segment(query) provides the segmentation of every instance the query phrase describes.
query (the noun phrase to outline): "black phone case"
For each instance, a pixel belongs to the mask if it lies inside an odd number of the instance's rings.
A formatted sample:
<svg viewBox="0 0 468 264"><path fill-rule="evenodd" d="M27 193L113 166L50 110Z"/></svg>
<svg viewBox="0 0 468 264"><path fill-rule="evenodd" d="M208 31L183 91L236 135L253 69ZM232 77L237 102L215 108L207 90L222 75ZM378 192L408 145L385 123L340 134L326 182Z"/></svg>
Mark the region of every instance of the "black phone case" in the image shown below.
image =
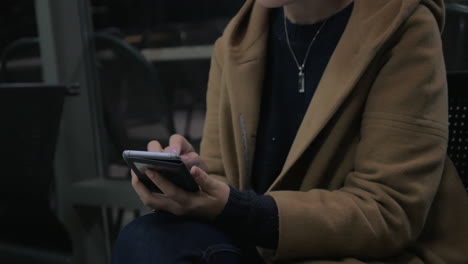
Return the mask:
<svg viewBox="0 0 468 264"><path fill-rule="evenodd" d="M133 170L139 179L150 191L159 193L163 193L151 180L144 172L147 169L153 170L159 173L163 177L171 182L180 188L188 192L196 192L199 190L199 186L197 184L194 180L189 171L181 160L161 160L140 158L130 157L126 157L125 159L130 168Z"/></svg>

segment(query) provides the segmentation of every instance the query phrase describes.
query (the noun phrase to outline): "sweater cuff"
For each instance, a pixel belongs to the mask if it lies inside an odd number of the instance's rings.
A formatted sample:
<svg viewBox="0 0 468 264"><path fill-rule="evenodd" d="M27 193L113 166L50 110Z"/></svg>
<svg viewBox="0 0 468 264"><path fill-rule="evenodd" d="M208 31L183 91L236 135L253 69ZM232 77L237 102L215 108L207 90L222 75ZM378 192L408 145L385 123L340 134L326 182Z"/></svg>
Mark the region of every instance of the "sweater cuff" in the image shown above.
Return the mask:
<svg viewBox="0 0 468 264"><path fill-rule="evenodd" d="M279 222L278 209L274 200L271 196L265 195L259 195L252 191L245 191L241 192L230 186L230 194L226 205L221 214L215 219L215 223L226 232L240 237L243 241L252 243L256 246L271 249L276 249L278 244Z"/></svg>

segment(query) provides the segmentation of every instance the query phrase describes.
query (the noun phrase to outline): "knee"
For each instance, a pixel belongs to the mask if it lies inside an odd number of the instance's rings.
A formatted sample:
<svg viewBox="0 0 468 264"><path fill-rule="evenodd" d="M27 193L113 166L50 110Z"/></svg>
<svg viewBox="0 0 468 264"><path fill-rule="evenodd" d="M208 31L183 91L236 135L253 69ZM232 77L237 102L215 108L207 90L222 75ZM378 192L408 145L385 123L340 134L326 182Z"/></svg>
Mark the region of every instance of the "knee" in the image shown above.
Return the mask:
<svg viewBox="0 0 468 264"><path fill-rule="evenodd" d="M118 238L116 242L116 246L122 243L130 242L134 240L140 240L137 238L141 238L141 234L144 234L147 229L151 228L150 218L152 218L152 215L144 215L146 216L142 216L135 219L124 227L120 232Z"/></svg>
<svg viewBox="0 0 468 264"><path fill-rule="evenodd" d="M164 222L168 220L163 219L165 217L157 213L152 213L137 218L122 229L114 245L112 256L112 263L131 263L121 260L129 259L133 259L142 253L141 251L146 249L149 247L153 247L153 249L157 249L157 244L165 233L161 231L164 227L163 221Z"/></svg>
<svg viewBox="0 0 468 264"><path fill-rule="evenodd" d="M174 220L175 216L163 213L152 213L139 217L134 220L122 229L116 242L116 246L122 244L133 243L146 243L148 239L154 238L155 234L159 238L167 232L161 232L164 230L164 226Z"/></svg>
<svg viewBox="0 0 468 264"><path fill-rule="evenodd" d="M156 260L160 261L163 259L168 261L158 263L172 263L172 258L182 254L191 255L213 245L222 244L231 244L234 242L222 232L213 226L209 224L191 220L164 213L153 213L138 218L129 224L121 231L113 249L112 260L112 264L123 263L152 263L148 260Z"/></svg>

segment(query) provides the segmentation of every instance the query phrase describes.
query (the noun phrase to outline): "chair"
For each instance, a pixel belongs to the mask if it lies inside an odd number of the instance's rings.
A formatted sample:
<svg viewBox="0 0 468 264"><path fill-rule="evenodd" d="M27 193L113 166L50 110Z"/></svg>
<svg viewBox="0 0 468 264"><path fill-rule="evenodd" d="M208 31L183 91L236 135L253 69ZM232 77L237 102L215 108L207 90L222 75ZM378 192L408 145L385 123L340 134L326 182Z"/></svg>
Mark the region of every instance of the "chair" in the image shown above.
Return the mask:
<svg viewBox="0 0 468 264"><path fill-rule="evenodd" d="M449 117L450 129L448 149L448 154L454 163L468 192L468 71L466 72L449 72L447 76L449 91Z"/></svg>
<svg viewBox="0 0 468 264"><path fill-rule="evenodd" d="M443 44L446 66L448 71L464 71L468 70L468 51L466 48L468 45L468 32L465 27L468 23L468 1L462 0L446 0L446 23L442 36Z"/></svg>
<svg viewBox="0 0 468 264"><path fill-rule="evenodd" d="M53 183L53 163L56 143L58 138L60 120L65 96L76 94L76 88L62 85L51 85L36 83L0 84L0 119L3 126L0 132L0 142L2 149L0 156L2 181L0 188L0 263L69 263L72 250L71 240L62 224L57 218L51 204L51 187Z"/></svg>

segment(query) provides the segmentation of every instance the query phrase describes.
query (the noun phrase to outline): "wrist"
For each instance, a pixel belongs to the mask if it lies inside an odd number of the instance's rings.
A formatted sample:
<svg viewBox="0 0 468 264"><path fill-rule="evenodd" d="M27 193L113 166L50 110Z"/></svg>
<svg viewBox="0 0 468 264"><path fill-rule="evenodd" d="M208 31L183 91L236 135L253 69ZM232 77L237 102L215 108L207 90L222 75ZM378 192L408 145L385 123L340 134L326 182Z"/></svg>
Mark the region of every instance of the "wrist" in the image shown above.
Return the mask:
<svg viewBox="0 0 468 264"><path fill-rule="evenodd" d="M271 196L263 195L259 195L252 191L247 191L241 192L230 186L230 192L228 200L222 212L215 219L215 224L220 228L236 237L240 236L254 245L272 249L276 248L278 239L278 226L279 222L277 204Z"/></svg>

